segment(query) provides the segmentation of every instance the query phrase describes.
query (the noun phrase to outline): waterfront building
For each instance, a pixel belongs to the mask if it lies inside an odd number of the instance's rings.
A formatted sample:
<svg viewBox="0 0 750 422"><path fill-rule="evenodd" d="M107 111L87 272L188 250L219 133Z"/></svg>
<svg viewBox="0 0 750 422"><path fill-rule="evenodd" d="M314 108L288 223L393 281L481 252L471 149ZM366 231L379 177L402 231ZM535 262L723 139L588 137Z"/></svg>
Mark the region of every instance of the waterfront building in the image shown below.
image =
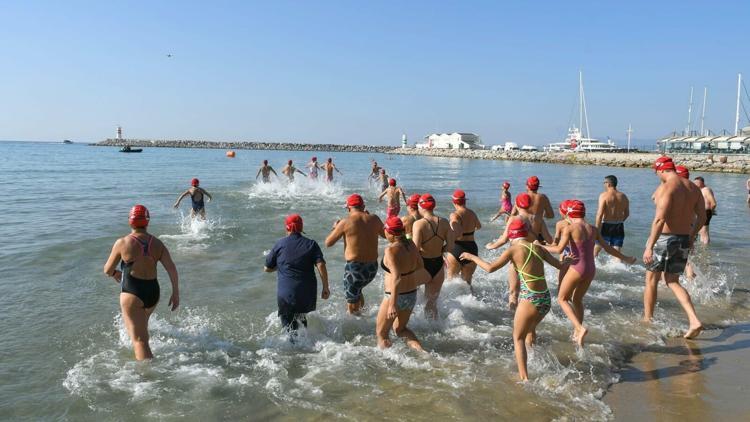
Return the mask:
<svg viewBox="0 0 750 422"><path fill-rule="evenodd" d="M485 147L482 143L481 139L478 135L471 133L457 133L443 133L439 134L435 133L426 136L423 143L415 144L416 148L455 149L484 149Z"/></svg>

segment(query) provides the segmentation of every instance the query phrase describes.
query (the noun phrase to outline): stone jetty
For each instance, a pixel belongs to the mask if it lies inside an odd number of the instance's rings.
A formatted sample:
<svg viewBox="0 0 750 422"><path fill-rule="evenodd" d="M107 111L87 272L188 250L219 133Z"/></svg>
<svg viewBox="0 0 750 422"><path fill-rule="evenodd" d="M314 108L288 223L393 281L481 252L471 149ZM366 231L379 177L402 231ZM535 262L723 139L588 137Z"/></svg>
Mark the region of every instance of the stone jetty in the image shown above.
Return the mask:
<svg viewBox="0 0 750 422"><path fill-rule="evenodd" d="M582 152L568 153L548 152L469 150L395 148L386 152L390 154L413 155L439 157L497 160L504 160L575 165L586 165L641 168L649 168L660 154L656 153L614 153L594 152L590 153ZM750 173L750 155L742 154L729 155L709 154L693 154L669 153L676 163L686 166L693 173L701 172Z"/></svg>
<svg viewBox="0 0 750 422"><path fill-rule="evenodd" d="M239 150L243 149L250 150L273 150L296 151L317 151L340 152L383 153L394 149L394 147L386 146L360 145L320 144L305 143L275 142L231 141L208 141L186 140L160 140L138 139L116 139L110 138L91 145L96 146L115 146L119 147L127 145L135 147L193 148Z"/></svg>

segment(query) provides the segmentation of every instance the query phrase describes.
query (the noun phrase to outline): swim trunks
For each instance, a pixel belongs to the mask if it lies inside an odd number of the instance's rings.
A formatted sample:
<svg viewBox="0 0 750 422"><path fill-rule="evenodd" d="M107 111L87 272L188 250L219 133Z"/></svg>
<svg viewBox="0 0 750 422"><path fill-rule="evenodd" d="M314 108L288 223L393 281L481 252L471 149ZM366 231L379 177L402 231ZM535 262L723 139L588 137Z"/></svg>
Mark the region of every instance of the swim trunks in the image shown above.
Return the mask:
<svg viewBox="0 0 750 422"><path fill-rule="evenodd" d="M424 267L428 272L431 276L432 279L438 274L443 267L444 261L443 256L437 256L439 257L427 258L422 257L423 261Z"/></svg>
<svg viewBox="0 0 750 422"><path fill-rule="evenodd" d="M653 249L653 262L645 268L652 272L664 272L672 274L682 274L686 265L689 253L689 235L662 234L658 239Z"/></svg>
<svg viewBox="0 0 750 422"><path fill-rule="evenodd" d="M457 261L458 259L460 263L463 266L471 263L472 261L463 260L459 260L459 258L462 253L466 252L470 253L474 255L478 255L478 247L475 241L458 241L458 240L454 242L454 249L450 252Z"/></svg>
<svg viewBox="0 0 750 422"><path fill-rule="evenodd" d="M704 224L704 226L709 226L711 220L713 215L714 215L714 210L708 209L706 209L706 220Z"/></svg>
<svg viewBox="0 0 750 422"><path fill-rule="evenodd" d="M370 283L376 277L378 266L377 261L369 262L365 262L347 261L344 271L344 276L343 281L346 299L348 303L356 303L360 301L361 293L362 289Z"/></svg>
<svg viewBox="0 0 750 422"><path fill-rule="evenodd" d="M387 217L398 216L400 212L400 204L396 204L398 205L387 207L386 213Z"/></svg>
<svg viewBox="0 0 750 422"><path fill-rule="evenodd" d="M396 305L399 310L407 310L411 311L415 307L417 298L417 289L407 292L403 293L399 293ZM385 298L390 298L391 292L384 292Z"/></svg>
<svg viewBox="0 0 750 422"><path fill-rule="evenodd" d="M620 222L602 222L601 231L601 235L604 240L610 245L614 247L622 247L624 242L624 238L625 234L624 229L624 223Z"/></svg>

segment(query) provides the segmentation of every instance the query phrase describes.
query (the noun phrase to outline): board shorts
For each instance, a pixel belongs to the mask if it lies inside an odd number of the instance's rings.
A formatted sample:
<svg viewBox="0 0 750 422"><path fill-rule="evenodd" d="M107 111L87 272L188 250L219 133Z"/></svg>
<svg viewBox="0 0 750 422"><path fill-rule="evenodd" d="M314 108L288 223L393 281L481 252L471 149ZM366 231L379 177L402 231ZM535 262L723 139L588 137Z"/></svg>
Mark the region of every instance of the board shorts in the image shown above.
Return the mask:
<svg viewBox="0 0 750 422"><path fill-rule="evenodd" d="M344 276L343 281L346 299L348 303L356 303L360 301L362 289L373 281L377 273L378 267L377 261L367 262L347 261L344 271Z"/></svg>
<svg viewBox="0 0 750 422"><path fill-rule="evenodd" d="M417 299L417 289L407 292L399 293L396 303L397 308L402 311L407 310L411 311L415 307ZM384 295L386 299L390 298L391 292L385 292Z"/></svg>
<svg viewBox="0 0 750 422"><path fill-rule="evenodd" d="M714 214L714 211L709 209L707 209L706 212L706 220L704 224L704 226L709 226L711 220Z"/></svg>
<svg viewBox="0 0 750 422"><path fill-rule="evenodd" d="M624 223L620 222L602 222L601 231L601 235L604 240L610 245L614 247L622 247L624 242L624 238L625 234L624 229Z"/></svg>
<svg viewBox="0 0 750 422"><path fill-rule="evenodd" d="M401 208L399 204L394 206L388 206L386 210L386 213L387 217L398 216L400 212Z"/></svg>
<svg viewBox="0 0 750 422"><path fill-rule="evenodd" d="M472 263L472 261L462 260L459 259L460 255L465 252L470 253L474 255L478 255L478 247L475 241L455 241L453 250L450 253L455 259L459 261L462 266Z"/></svg>
<svg viewBox="0 0 750 422"><path fill-rule="evenodd" d="M689 235L662 234L658 239L653 249L653 262L645 267L647 270L653 272L664 272L672 274L682 274L686 265L689 253Z"/></svg>

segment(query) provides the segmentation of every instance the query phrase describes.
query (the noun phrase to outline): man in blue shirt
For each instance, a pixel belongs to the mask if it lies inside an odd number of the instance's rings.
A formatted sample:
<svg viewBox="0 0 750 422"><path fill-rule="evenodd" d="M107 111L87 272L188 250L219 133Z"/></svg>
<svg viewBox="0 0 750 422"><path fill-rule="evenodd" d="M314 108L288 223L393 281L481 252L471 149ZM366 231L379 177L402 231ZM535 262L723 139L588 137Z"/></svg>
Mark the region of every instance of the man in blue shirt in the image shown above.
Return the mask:
<svg viewBox="0 0 750 422"><path fill-rule="evenodd" d="M282 325L290 334L295 335L300 323L307 327L305 313L316 310L317 282L315 272L315 266L319 270L323 287L321 295L321 299L328 299L330 294L327 271L323 255L319 245L313 240L302 236L303 220L298 214L292 214L285 219L287 236L278 240L266 258L264 270L268 272L278 271L277 278L278 282L277 289L278 314Z"/></svg>

